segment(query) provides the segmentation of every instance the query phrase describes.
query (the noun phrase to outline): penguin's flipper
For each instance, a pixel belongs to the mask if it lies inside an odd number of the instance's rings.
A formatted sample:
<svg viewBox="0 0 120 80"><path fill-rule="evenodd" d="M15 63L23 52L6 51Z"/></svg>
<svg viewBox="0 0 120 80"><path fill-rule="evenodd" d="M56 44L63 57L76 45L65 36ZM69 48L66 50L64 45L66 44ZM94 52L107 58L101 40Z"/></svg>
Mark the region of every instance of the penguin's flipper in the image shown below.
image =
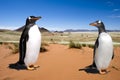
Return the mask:
<svg viewBox="0 0 120 80"><path fill-rule="evenodd" d="M112 59L113 59L115 55L114 56L114 52L113 51Z"/></svg>
<svg viewBox="0 0 120 80"><path fill-rule="evenodd" d="M95 43L93 54L93 63L87 67L96 68L95 59L94 61L95 57L96 49L97 49L99 45L98 38L100 37L98 37Z"/></svg>
<svg viewBox="0 0 120 80"><path fill-rule="evenodd" d="M98 37L95 43L94 50L94 55L93 56L95 56L96 49L97 49L99 45L98 38L100 37ZM95 57L93 57L93 58L94 58Z"/></svg>
<svg viewBox="0 0 120 80"><path fill-rule="evenodd" d="M20 39L19 48L20 54L19 55L19 59L18 63L20 64L24 64L24 60L26 51L26 43L28 39L28 30L29 30L26 26L25 29L24 29Z"/></svg>

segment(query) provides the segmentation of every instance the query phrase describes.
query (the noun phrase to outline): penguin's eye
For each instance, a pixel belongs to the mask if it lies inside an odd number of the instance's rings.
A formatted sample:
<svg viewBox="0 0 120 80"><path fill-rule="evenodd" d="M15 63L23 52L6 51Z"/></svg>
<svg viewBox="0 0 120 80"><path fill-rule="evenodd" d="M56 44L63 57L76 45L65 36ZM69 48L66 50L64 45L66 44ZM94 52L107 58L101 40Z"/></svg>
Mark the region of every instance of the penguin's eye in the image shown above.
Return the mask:
<svg viewBox="0 0 120 80"><path fill-rule="evenodd" d="M27 18L30 20L31 18L32 17Z"/></svg>
<svg viewBox="0 0 120 80"><path fill-rule="evenodd" d="M99 19L98 23L100 24L101 22Z"/></svg>

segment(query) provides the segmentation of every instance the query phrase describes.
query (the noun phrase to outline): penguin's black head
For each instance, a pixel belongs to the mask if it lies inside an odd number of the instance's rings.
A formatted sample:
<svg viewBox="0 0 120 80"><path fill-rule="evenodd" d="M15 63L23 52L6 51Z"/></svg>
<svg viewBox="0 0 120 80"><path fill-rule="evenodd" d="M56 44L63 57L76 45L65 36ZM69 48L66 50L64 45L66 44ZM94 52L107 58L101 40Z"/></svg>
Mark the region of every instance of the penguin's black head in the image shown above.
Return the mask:
<svg viewBox="0 0 120 80"><path fill-rule="evenodd" d="M90 23L91 26L95 26L98 27L98 28L103 26L103 22L100 20L98 20L92 23Z"/></svg>
<svg viewBox="0 0 120 80"><path fill-rule="evenodd" d="M29 16L26 20L26 25L30 24L34 24L35 22L41 18L43 18L41 16L37 17L33 16Z"/></svg>
<svg viewBox="0 0 120 80"><path fill-rule="evenodd" d="M104 24L101 20L98 20L94 22L89 24L89 25L94 26L95 26L99 29L99 33L104 32L106 32Z"/></svg>

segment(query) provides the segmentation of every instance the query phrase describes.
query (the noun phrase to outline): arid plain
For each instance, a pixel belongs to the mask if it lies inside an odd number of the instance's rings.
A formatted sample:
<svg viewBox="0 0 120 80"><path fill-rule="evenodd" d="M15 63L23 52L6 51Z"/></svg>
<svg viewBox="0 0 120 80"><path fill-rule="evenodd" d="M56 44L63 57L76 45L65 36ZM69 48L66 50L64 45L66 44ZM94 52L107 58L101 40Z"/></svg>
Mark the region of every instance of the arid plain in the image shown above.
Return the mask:
<svg viewBox="0 0 120 80"><path fill-rule="evenodd" d="M97 71L93 70L79 70L91 64L93 59L93 48L88 47L88 45L93 45L97 36L97 32L91 32L69 33L57 33L59 32L51 33L43 33L42 36L42 42L47 45L42 45L48 50L45 52L41 52L39 56L39 58L36 64L40 66L40 67L35 70L31 71L25 70L27 69L19 70L9 68L9 64L15 63L18 61L19 53L13 53L16 48L14 47L17 47L12 44L17 43L19 43L20 32L16 32L6 31L4 32L0 32L0 75L0 80L120 80L120 75L119 77L120 71L120 65L119 60L120 62L120 32L110 32L111 37L112 36L114 44L114 52L115 56L111 63L109 67L110 72L104 75L100 75ZM69 43L70 41L74 41L73 42L86 45L87 46L81 46L83 47L79 49L73 48L69 48Z"/></svg>

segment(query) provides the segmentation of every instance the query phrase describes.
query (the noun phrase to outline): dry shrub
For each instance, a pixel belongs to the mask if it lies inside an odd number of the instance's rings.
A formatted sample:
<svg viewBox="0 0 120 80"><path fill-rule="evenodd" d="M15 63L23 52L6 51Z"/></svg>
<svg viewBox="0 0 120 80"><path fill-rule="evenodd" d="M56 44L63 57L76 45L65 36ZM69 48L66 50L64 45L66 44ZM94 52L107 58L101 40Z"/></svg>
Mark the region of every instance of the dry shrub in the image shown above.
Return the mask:
<svg viewBox="0 0 120 80"><path fill-rule="evenodd" d="M12 53L15 54L19 52L19 44L17 43L13 43L14 47L13 49L12 47Z"/></svg>
<svg viewBox="0 0 120 80"><path fill-rule="evenodd" d="M70 41L69 46L69 48L73 48L80 49L82 48L81 44L77 43L75 43L72 41Z"/></svg>
<svg viewBox="0 0 120 80"><path fill-rule="evenodd" d="M94 45L93 44L89 44L88 47L93 49L94 47Z"/></svg>
<svg viewBox="0 0 120 80"><path fill-rule="evenodd" d="M40 52L44 52L49 51L43 46L40 47Z"/></svg>
<svg viewBox="0 0 120 80"><path fill-rule="evenodd" d="M50 45L44 42L43 41L40 48L40 52L44 52L48 51L45 47L45 46L49 46Z"/></svg>
<svg viewBox="0 0 120 80"><path fill-rule="evenodd" d="M82 47L86 47L87 45L86 44L82 44Z"/></svg>
<svg viewBox="0 0 120 80"><path fill-rule="evenodd" d="M4 42L0 42L0 45L4 44L2 43Z"/></svg>

